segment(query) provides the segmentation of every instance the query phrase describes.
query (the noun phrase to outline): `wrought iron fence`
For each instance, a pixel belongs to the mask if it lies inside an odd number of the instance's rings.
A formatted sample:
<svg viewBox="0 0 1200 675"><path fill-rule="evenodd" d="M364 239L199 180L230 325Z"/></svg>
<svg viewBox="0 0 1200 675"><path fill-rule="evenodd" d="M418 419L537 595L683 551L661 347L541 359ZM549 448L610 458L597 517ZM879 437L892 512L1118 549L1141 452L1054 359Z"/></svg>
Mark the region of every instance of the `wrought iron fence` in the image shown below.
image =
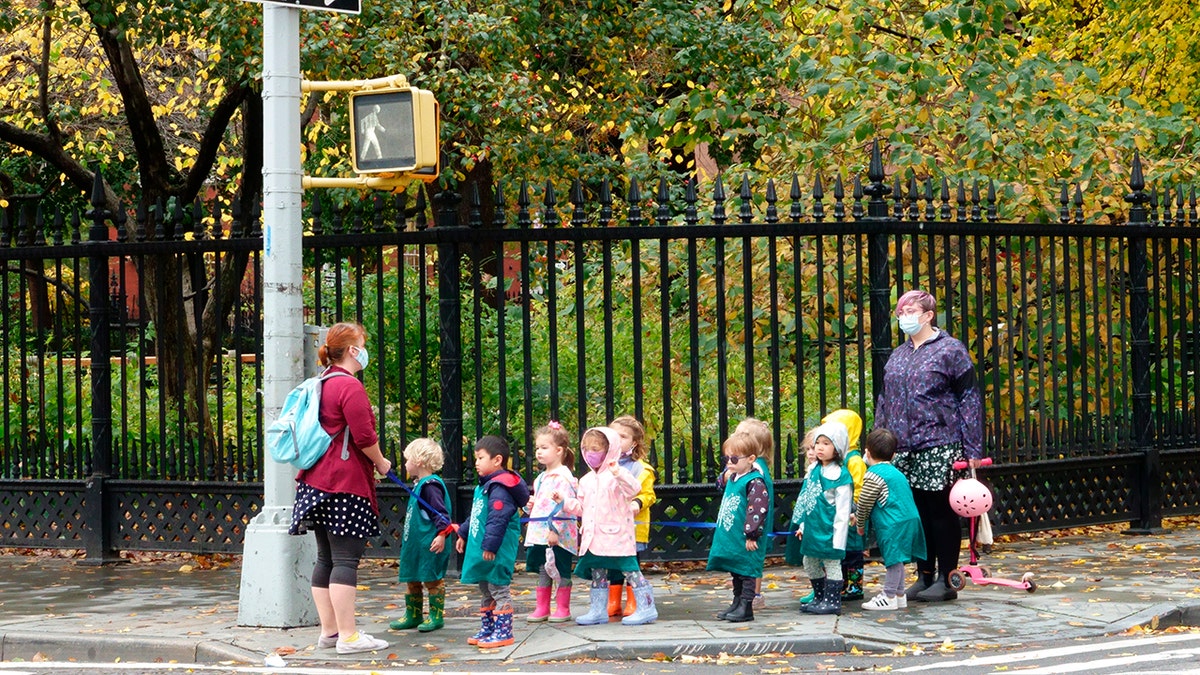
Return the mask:
<svg viewBox="0 0 1200 675"><path fill-rule="evenodd" d="M768 420L777 442L772 469L780 480L799 476L798 439L832 408L851 407L870 422L879 370L895 342L889 310L900 292L922 286L938 296L938 325L965 342L974 356L986 406L986 449L996 459L1000 531L1130 519L1150 528L1162 514L1200 511L1194 455L1200 445L1197 216L1194 190L1147 191L1134 171L1129 225L1091 225L1082 219L1082 193L1063 188L1055 223L1023 222L1019 213L1007 213L992 184L886 183L875 161L865 184L792 180L785 200L772 180L758 186L743 178L734 199L719 179L701 196L696 182L661 180L647 196L636 182L500 187L487 201L469 194L461 222L451 197L432 210L422 194L339 204L311 193L305 241L305 298L311 324L357 319L367 327L378 365L365 372L386 453L395 457L414 436L433 435L448 449L447 477L460 487L471 480L470 439L497 432L514 441L514 468L533 478L532 430L553 418L575 433L628 412L644 420L664 499L655 513L702 515L719 465L719 442L746 415ZM262 465L258 357L261 351L258 214L157 204L125 217L102 212L46 218L29 204L0 212L5 435L0 448L0 490L6 519L30 519L40 505L66 500L97 474L126 496L106 498L108 517L125 520L118 547L236 549ZM664 557L688 556L686 538L659 529L652 549ZM29 529L44 546L75 541L42 522ZM203 525L177 533L155 519L179 520L186 511ZM400 495L384 489L385 520L400 518ZM111 433L111 458L94 450L96 434ZM45 481L64 484L57 498Z"/></svg>

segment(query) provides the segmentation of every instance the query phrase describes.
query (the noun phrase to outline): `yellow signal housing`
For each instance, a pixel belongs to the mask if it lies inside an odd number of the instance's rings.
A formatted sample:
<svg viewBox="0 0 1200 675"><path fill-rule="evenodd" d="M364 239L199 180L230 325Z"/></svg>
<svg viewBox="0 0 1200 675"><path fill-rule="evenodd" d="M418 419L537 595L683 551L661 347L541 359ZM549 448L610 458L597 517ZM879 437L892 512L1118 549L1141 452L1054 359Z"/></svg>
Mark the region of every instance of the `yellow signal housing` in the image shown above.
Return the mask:
<svg viewBox="0 0 1200 675"><path fill-rule="evenodd" d="M357 173L370 175L403 174L428 182L436 179L440 171L440 130L439 107L432 92L414 87L394 87L352 92L350 98L351 157L353 170Z"/></svg>

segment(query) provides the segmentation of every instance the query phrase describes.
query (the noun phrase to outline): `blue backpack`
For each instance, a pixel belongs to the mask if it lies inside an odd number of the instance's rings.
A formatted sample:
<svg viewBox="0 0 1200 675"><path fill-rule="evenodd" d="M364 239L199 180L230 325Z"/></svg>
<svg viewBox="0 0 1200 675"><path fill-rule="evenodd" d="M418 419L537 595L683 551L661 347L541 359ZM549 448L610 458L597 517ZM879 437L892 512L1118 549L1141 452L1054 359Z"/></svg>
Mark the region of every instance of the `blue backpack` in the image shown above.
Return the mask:
<svg viewBox="0 0 1200 675"><path fill-rule="evenodd" d="M353 377L346 372L334 372L309 378L289 392L281 409L279 417L266 429L266 440L271 457L277 462L290 464L299 469L310 469L326 452L333 437L322 426L319 420L319 414L322 385L326 379L339 376ZM350 434L348 427L344 427L342 450L342 460L349 459L348 442Z"/></svg>

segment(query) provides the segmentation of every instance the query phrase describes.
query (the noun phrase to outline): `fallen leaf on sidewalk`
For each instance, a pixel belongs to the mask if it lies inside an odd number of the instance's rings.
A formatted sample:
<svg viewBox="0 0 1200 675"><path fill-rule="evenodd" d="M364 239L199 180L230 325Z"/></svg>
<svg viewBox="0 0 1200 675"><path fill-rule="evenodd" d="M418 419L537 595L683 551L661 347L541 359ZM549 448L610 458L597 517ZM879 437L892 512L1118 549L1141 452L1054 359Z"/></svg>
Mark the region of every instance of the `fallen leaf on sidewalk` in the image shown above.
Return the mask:
<svg viewBox="0 0 1200 675"><path fill-rule="evenodd" d="M33 655L30 660L33 662L48 662L52 659L42 652L38 652Z"/></svg>
<svg viewBox="0 0 1200 675"><path fill-rule="evenodd" d="M274 652L282 656L286 656L294 654L297 651L295 647L291 646L282 646L275 648Z"/></svg>

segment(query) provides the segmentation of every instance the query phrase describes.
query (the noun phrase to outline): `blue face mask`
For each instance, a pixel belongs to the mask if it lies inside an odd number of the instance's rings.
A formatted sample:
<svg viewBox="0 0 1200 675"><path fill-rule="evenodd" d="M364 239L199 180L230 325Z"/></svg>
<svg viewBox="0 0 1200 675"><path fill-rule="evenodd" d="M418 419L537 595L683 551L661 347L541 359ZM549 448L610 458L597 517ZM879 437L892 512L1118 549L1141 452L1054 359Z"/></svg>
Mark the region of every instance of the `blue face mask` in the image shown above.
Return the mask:
<svg viewBox="0 0 1200 675"><path fill-rule="evenodd" d="M921 330L922 325L920 321L920 315L914 314L898 316L898 323L900 330L909 336L913 336Z"/></svg>
<svg viewBox="0 0 1200 675"><path fill-rule="evenodd" d="M355 359L364 370L366 368L369 362L369 354L365 347L357 347L357 351L355 355Z"/></svg>

